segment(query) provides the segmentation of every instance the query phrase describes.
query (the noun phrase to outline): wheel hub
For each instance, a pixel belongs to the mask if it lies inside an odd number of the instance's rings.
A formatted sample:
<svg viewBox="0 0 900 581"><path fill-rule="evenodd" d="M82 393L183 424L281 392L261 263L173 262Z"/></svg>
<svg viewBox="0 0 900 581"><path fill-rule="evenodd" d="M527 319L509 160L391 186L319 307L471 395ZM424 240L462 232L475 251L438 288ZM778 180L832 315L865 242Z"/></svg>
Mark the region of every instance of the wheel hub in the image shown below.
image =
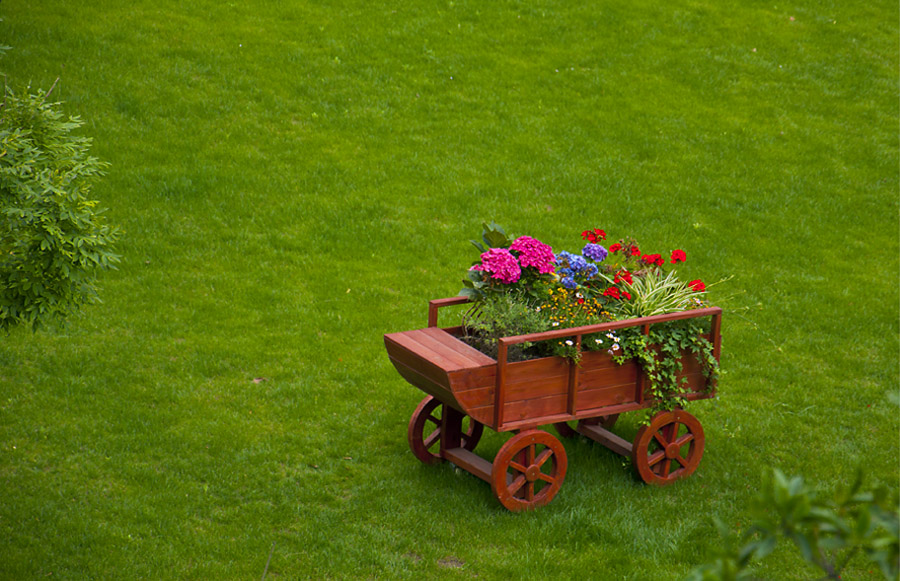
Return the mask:
<svg viewBox="0 0 900 581"><path fill-rule="evenodd" d="M528 482L533 482L537 480L540 473L540 469L537 465L532 465L527 468L525 472L525 477Z"/></svg>
<svg viewBox="0 0 900 581"><path fill-rule="evenodd" d="M680 448L676 443L670 443L665 449L665 454L667 459L672 459L676 458L679 454Z"/></svg>

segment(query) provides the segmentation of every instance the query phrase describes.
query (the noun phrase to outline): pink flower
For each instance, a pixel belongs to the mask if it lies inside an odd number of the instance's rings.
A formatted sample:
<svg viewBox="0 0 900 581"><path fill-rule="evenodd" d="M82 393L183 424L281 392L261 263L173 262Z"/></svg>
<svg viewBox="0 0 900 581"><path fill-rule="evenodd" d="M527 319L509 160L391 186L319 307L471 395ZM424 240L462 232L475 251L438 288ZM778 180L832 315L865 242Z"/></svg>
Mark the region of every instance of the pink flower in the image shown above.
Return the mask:
<svg viewBox="0 0 900 581"><path fill-rule="evenodd" d="M521 269L519 264L515 257L506 249L492 248L481 255L482 262L480 270L491 273L491 278L499 280L505 284L511 284L517 282L521 276Z"/></svg>
<svg viewBox="0 0 900 581"><path fill-rule="evenodd" d="M521 236L514 241L509 249L517 253L519 262L522 268L531 267L537 268L540 273L554 273L554 262L556 258L550 246L528 236Z"/></svg>

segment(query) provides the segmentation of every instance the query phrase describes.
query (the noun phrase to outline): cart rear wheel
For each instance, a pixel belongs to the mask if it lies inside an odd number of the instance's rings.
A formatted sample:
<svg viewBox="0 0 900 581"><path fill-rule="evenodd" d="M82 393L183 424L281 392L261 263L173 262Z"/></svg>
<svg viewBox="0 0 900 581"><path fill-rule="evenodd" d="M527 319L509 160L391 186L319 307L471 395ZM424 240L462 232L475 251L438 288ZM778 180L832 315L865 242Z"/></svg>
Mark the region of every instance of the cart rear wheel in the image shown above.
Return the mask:
<svg viewBox="0 0 900 581"><path fill-rule="evenodd" d="M512 511L532 510L550 502L556 494L564 481L567 468L567 457L564 448L558 439L546 432L538 430L526 430L515 435L502 446L493 462L491 478L492 490L503 506Z"/></svg>
<svg viewBox="0 0 900 581"><path fill-rule="evenodd" d="M658 412L652 419L649 425L640 427L635 439L632 451L632 459L641 478L648 484L667 485L692 474L696 469L701 459L705 443L705 436L700 422L692 415L682 410Z"/></svg>
<svg viewBox="0 0 900 581"><path fill-rule="evenodd" d="M440 444L444 403L431 396L426 396L420 403L412 415L408 427L408 441L413 454L422 462L426 464L436 464L442 461L440 454ZM484 425L467 416L463 416L461 429L462 447L470 451L474 449L482 436Z"/></svg>
<svg viewBox="0 0 900 581"><path fill-rule="evenodd" d="M610 414L612 415L594 417L578 421L576 425L599 425L606 429L611 429L618 419L619 414ZM553 425L560 437L567 438L571 438L577 434L576 428L572 426L576 422L558 422Z"/></svg>

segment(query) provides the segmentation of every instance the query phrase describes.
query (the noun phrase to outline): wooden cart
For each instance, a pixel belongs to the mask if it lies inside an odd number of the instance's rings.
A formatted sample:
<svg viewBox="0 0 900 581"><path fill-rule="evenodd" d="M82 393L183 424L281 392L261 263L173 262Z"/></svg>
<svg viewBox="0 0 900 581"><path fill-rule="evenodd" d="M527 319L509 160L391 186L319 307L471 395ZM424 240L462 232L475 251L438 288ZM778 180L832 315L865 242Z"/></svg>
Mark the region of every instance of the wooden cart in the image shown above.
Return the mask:
<svg viewBox="0 0 900 581"><path fill-rule="evenodd" d="M640 477L649 484L667 485L694 472L702 457L705 439L700 421L682 409L658 412L630 443L610 431L619 414L652 407L648 383L639 364L632 360L618 366L607 351L583 351L579 365L558 356L508 363L507 350L511 345L546 340L572 340L580 347L583 336L637 326L647 335L652 324L690 318L711 317L709 336L717 361L720 355L721 308L713 307L500 339L496 361L460 340L462 328L438 328L438 308L469 302L465 296L430 301L427 328L384 335L387 352L397 371L410 383L428 394L413 413L408 428L408 441L416 458L429 465L447 460L490 483L498 500L511 511L534 509L551 501L564 481L567 467L566 451L558 439L537 427L552 424L563 438L579 433L624 456L631 457ZM687 400L711 398L716 393L695 357L689 354L683 358L683 376L687 378ZM515 432L490 462L473 452L486 426L498 432Z"/></svg>

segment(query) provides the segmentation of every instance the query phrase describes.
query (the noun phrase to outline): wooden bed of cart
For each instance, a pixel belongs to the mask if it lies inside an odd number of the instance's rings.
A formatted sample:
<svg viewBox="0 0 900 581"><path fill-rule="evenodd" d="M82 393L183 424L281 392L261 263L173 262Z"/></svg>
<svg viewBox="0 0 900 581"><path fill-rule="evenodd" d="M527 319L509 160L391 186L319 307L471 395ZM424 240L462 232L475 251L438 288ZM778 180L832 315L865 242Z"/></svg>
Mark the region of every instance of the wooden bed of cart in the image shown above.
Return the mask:
<svg viewBox="0 0 900 581"><path fill-rule="evenodd" d="M692 414L680 409L659 412L639 431L632 443L610 431L619 414L652 407L648 382L638 363L630 360L619 366L607 351L583 351L579 364L558 356L508 363L507 350L511 345L548 340L571 339L580 348L583 336L630 327L641 327L645 335L653 324L682 319L710 317L709 334L718 361L721 346L721 308L713 307L499 339L497 360L460 341L461 327L438 328L438 309L467 302L465 296L430 301L427 328L384 335L388 356L400 375L427 394L413 413L408 428L408 441L416 458L429 465L447 460L491 484L493 492L503 506L514 511L534 509L551 501L564 481L567 467L566 451L556 437L538 427L552 424L563 438L579 433L630 459L642 479L649 484L667 485L694 472L702 457L705 440L701 424ZM686 354L682 359L688 401L714 397L715 389L692 354ZM514 432L491 462L473 452L486 426L498 432Z"/></svg>

